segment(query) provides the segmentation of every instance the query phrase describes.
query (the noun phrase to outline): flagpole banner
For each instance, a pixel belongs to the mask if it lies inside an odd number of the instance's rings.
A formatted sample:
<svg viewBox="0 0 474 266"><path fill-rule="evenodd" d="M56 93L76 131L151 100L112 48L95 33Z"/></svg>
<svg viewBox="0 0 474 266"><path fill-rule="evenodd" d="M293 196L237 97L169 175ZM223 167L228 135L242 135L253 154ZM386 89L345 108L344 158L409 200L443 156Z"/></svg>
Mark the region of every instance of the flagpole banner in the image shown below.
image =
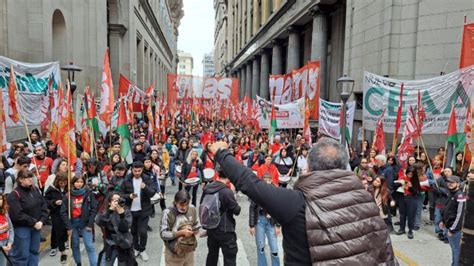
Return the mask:
<svg viewBox="0 0 474 266"><path fill-rule="evenodd" d="M38 125L46 119L50 109L49 100L48 84L52 78L51 88L55 93L61 78L59 62L39 63L27 63L14 60L6 57L0 56L0 87L3 91L3 100L4 106L8 106L8 85L11 65L13 68L18 89L17 104L19 113L26 118L27 124ZM7 127L23 125L22 119L15 124L10 118L9 108L5 108Z"/></svg>
<svg viewBox="0 0 474 266"><path fill-rule="evenodd" d="M340 133L341 129L340 120L341 122L342 103L336 103L327 101L320 99L319 110L320 111L318 125L320 133L326 135L335 139L340 139L341 135ZM355 111L355 101L346 103L347 110L346 111L346 124L348 128L350 139L352 139L353 124Z"/></svg>
<svg viewBox="0 0 474 266"><path fill-rule="evenodd" d="M464 128L464 124L466 120L466 109L469 103L469 98L473 96L474 90L474 85L473 81L474 73L474 65L445 75L423 80L399 80L387 78L368 72L364 72L363 91L363 117L364 129L375 131L377 121L385 108L386 110L384 121L384 131L390 133L394 132L400 96L400 87L403 82L404 86L402 108L402 128L404 124L409 105L417 106L418 100L418 91L420 91L421 97L421 105L427 118L424 118L421 132L424 134L446 134L452 106L454 105L456 115L457 127L458 132L462 132Z"/></svg>
<svg viewBox="0 0 474 266"><path fill-rule="evenodd" d="M219 78L215 77L211 78L205 78L189 75L167 74L168 92L168 102L176 104L178 100L184 99L195 98L210 99L231 100L234 104L238 103L238 79L232 78Z"/></svg>
<svg viewBox="0 0 474 266"><path fill-rule="evenodd" d="M320 61L313 61L308 63L300 69L294 70L291 73L283 75L270 75L269 80L269 95L274 95L275 104L286 104L292 102L305 96L309 97L310 117L312 119L318 119L319 111L318 111L320 88Z"/></svg>
<svg viewBox="0 0 474 266"><path fill-rule="evenodd" d="M275 104L277 124L277 129L299 128L303 128L304 124L305 101L304 97L295 101L285 104ZM267 129L270 127L271 102L264 99L256 95L257 98L258 106L255 117L256 117L260 128Z"/></svg>

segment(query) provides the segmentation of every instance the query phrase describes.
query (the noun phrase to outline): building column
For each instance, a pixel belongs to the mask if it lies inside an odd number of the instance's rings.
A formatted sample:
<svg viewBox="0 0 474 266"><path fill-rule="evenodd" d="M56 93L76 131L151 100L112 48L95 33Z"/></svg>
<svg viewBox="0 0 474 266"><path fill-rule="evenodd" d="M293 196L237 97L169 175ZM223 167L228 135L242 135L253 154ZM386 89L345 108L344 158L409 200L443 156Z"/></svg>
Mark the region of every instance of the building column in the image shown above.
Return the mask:
<svg viewBox="0 0 474 266"><path fill-rule="evenodd" d="M261 25L264 25L268 19L270 15L270 2L268 1L262 1L261 8L262 8Z"/></svg>
<svg viewBox="0 0 474 266"><path fill-rule="evenodd" d="M278 74L282 74L282 49L280 41L276 40L273 40L272 43L272 66L271 73L275 75Z"/></svg>
<svg viewBox="0 0 474 266"><path fill-rule="evenodd" d="M245 95L251 97L252 89L252 82L253 78L252 73L252 63L251 61L247 63L246 68L246 82Z"/></svg>
<svg viewBox="0 0 474 266"><path fill-rule="evenodd" d="M251 96L252 94L252 99L255 99L258 94L260 93L259 89L260 85L260 61L258 57L256 55L253 60L253 64L252 71L253 72L252 79L252 91Z"/></svg>
<svg viewBox="0 0 474 266"><path fill-rule="evenodd" d="M240 101L241 98L241 77L240 73L241 73L239 69L235 70L236 72L236 77L239 83L238 84L238 95Z"/></svg>
<svg viewBox="0 0 474 266"><path fill-rule="evenodd" d="M253 27L252 22L253 24L252 17L252 0L246 0L248 1L246 6L247 10L246 8L247 18L246 16L247 22L246 20L247 26L247 35L245 44L246 42L247 44L250 40L252 36L252 29Z"/></svg>
<svg viewBox="0 0 474 266"><path fill-rule="evenodd" d="M291 26L287 29L289 33L288 47L287 64L287 73L291 73L291 71L299 68L300 66L300 46L299 33L298 29L294 26Z"/></svg>
<svg viewBox="0 0 474 266"><path fill-rule="evenodd" d="M320 97L327 100L329 95L328 89L326 85L327 56L327 17L321 11L316 7L309 12L313 16L312 33L311 56L311 60L313 61L320 60Z"/></svg>
<svg viewBox="0 0 474 266"><path fill-rule="evenodd" d="M260 27L261 23L260 13L259 6L259 1L255 0L253 2L253 35L255 35L258 31ZM262 2L262 7L264 4L262 0Z"/></svg>
<svg viewBox="0 0 474 266"><path fill-rule="evenodd" d="M270 75L269 54L264 50L263 49L261 57L260 78L260 88L259 93L261 97L268 100L269 98L269 73Z"/></svg>
<svg viewBox="0 0 474 266"><path fill-rule="evenodd" d="M281 5L282 0L271 0L269 1L273 1L273 12L274 12L279 9L279 8Z"/></svg>
<svg viewBox="0 0 474 266"><path fill-rule="evenodd" d="M247 65L243 64L241 70L241 79L240 86L241 98L242 100L245 96L246 90L246 66Z"/></svg>

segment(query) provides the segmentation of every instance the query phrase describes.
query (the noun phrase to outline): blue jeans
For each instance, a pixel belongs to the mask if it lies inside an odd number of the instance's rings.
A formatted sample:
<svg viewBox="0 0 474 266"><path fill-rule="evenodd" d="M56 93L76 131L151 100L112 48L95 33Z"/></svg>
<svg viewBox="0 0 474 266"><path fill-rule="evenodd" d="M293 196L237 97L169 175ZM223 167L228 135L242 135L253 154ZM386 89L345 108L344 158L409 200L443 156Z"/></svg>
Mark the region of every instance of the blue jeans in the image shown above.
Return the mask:
<svg viewBox="0 0 474 266"><path fill-rule="evenodd" d="M422 211L425 194L426 193L422 193L422 194L416 196L417 200L417 206L415 220L415 227L421 227L421 221Z"/></svg>
<svg viewBox="0 0 474 266"><path fill-rule="evenodd" d="M459 261L460 251L461 232L460 230L456 232L451 236L452 237L448 236L448 240L451 248L452 254L452 266L457 266Z"/></svg>
<svg viewBox="0 0 474 266"><path fill-rule="evenodd" d="M89 261L90 266L97 266L97 257L95 247L93 241L93 236L91 231L87 231L83 223L81 218L74 218L72 221L72 235L71 246L72 244L73 257L76 263L77 264L81 263L80 243L80 239L79 235L82 234L83 241L88 255Z"/></svg>
<svg viewBox="0 0 474 266"><path fill-rule="evenodd" d="M10 260L13 265L37 266L39 263L40 234L41 232L31 227L15 227L14 230L14 244L12 249L9 255Z"/></svg>
<svg viewBox="0 0 474 266"><path fill-rule="evenodd" d="M175 170L175 163L174 159L170 159L169 166L169 176L172 182L174 183L176 181Z"/></svg>
<svg viewBox="0 0 474 266"><path fill-rule="evenodd" d="M434 215L434 221L435 233L438 234L443 233L443 231L439 226L440 223L442 219L442 211L444 211L438 208L435 208Z"/></svg>
<svg viewBox="0 0 474 266"><path fill-rule="evenodd" d="M278 247L276 235L274 226L271 224L269 219L264 216L259 215L256 227L256 240L258 260L258 266L266 266L267 262L265 252L265 236L267 236L270 248L272 266L279 266L280 264L278 254Z"/></svg>

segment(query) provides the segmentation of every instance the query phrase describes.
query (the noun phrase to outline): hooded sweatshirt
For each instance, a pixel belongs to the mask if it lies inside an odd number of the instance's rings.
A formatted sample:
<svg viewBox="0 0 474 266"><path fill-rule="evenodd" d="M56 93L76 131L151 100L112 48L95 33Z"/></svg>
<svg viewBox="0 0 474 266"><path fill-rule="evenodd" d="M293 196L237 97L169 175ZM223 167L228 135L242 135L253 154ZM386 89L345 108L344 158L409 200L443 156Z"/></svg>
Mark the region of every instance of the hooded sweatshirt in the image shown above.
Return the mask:
<svg viewBox="0 0 474 266"><path fill-rule="evenodd" d="M241 209L236 200L234 194L224 183L217 181L210 183L204 188L203 194L201 198L201 204L206 194L210 194L219 193L220 209L221 217L219 225L215 230L223 232L235 232L235 227L236 223L234 217L240 214Z"/></svg>

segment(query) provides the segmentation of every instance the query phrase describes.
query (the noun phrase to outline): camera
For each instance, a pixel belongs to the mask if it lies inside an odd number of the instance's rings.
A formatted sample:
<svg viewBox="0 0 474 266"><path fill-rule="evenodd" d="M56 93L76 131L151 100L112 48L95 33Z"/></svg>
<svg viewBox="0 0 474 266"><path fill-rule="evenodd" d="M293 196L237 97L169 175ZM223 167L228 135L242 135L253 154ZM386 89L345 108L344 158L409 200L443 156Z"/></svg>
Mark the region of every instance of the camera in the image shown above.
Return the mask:
<svg viewBox="0 0 474 266"><path fill-rule="evenodd" d="M118 205L122 207L124 207L126 204L126 200L122 198L120 198L118 202Z"/></svg>

